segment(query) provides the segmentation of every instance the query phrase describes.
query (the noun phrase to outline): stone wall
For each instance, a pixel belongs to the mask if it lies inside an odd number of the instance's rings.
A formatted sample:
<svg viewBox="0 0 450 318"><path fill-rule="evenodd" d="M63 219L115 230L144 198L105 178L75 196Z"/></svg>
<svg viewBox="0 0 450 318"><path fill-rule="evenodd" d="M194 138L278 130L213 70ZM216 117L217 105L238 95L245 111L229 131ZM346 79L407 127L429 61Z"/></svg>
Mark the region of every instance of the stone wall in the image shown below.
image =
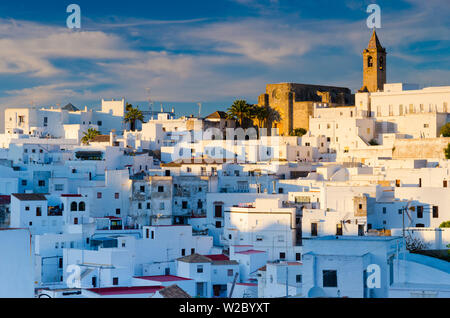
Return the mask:
<svg viewBox="0 0 450 318"><path fill-rule="evenodd" d="M266 93L259 96L258 100L258 104L272 107L279 112L282 118L281 122L276 125L280 134L288 135L294 128L309 128L309 116L313 114L313 103L326 101L333 105L354 105L354 96L348 88L340 87L290 83L281 83L279 84L267 84L266 89Z"/></svg>
<svg viewBox="0 0 450 318"><path fill-rule="evenodd" d="M418 158L422 158L427 159L431 158L436 159L445 159L444 149L450 142L450 137L442 138L433 138L411 139L399 139L395 141L394 146L393 155L393 159Z"/></svg>

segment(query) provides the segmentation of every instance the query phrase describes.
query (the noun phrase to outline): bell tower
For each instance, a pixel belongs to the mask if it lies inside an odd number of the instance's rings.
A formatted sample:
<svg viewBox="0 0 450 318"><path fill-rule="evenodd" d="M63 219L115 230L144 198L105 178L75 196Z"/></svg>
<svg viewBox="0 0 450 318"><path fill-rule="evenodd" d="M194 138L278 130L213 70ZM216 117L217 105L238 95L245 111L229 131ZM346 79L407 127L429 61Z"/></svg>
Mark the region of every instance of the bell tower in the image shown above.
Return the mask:
<svg viewBox="0 0 450 318"><path fill-rule="evenodd" d="M386 82L386 50L382 47L374 29L368 46L363 52L363 85L359 91L362 92L373 92L382 91L383 87Z"/></svg>

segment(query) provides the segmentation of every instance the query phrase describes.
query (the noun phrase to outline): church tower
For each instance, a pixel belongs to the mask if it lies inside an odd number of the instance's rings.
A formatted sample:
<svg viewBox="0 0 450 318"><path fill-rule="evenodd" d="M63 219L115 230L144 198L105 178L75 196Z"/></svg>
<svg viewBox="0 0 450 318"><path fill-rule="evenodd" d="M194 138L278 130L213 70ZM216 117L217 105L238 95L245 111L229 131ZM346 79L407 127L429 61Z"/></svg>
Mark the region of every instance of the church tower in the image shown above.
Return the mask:
<svg viewBox="0 0 450 318"><path fill-rule="evenodd" d="M374 30L368 46L363 52L363 85L359 92L373 92L382 91L383 87L386 82L386 50L382 47L375 31Z"/></svg>

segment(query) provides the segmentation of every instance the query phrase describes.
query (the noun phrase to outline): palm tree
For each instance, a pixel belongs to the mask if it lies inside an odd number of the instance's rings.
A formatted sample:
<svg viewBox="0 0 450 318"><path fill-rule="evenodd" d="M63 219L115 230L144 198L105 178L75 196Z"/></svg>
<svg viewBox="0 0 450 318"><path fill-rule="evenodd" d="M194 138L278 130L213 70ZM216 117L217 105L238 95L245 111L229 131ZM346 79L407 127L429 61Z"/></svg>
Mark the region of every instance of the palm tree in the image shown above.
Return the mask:
<svg viewBox="0 0 450 318"><path fill-rule="evenodd" d="M277 110L270 107L268 107L268 113L266 121L266 123L277 123L281 121L282 120L282 116L281 115Z"/></svg>
<svg viewBox="0 0 450 318"><path fill-rule="evenodd" d="M252 105L248 104L245 100L235 100L234 102L228 110L227 114L228 114L229 118L237 119L239 123L240 126L242 127L244 120L244 119L253 117L252 116Z"/></svg>
<svg viewBox="0 0 450 318"><path fill-rule="evenodd" d="M127 112L126 113L124 117L124 122L126 123L130 123L130 127L131 131L135 131L137 121L143 122L144 121L144 117L142 113L137 107L133 107L131 104L127 104L126 107Z"/></svg>
<svg viewBox="0 0 450 318"><path fill-rule="evenodd" d="M84 131L84 135L81 140L83 144L88 145L90 141L92 141L95 137L99 135L101 133L97 130L92 128L89 128L85 133Z"/></svg>
<svg viewBox="0 0 450 318"><path fill-rule="evenodd" d="M257 125L259 128L263 128L267 122L268 116L269 118L269 113L270 111L268 107L264 106L260 106L256 105L254 108L254 117L257 121Z"/></svg>

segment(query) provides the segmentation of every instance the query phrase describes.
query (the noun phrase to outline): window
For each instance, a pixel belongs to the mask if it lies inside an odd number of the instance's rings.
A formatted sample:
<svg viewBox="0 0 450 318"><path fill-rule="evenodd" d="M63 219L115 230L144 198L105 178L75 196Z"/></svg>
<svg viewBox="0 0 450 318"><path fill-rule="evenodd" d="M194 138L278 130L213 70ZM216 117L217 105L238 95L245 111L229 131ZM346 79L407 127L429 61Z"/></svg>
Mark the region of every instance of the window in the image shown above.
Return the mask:
<svg viewBox="0 0 450 318"><path fill-rule="evenodd" d="M337 271L335 270L323 270L323 287L337 287Z"/></svg>
<svg viewBox="0 0 450 318"><path fill-rule="evenodd" d="M197 265L197 273L203 273L203 265Z"/></svg>
<svg viewBox="0 0 450 318"><path fill-rule="evenodd" d="M150 202L147 202L146 207L146 209L150 209L151 207Z"/></svg>
<svg viewBox="0 0 450 318"><path fill-rule="evenodd" d="M221 222L220 221L216 221L215 226L217 228L221 228L222 226L221 227Z"/></svg>
<svg viewBox="0 0 450 318"><path fill-rule="evenodd" d="M115 196L114 194L115 199L119 199L119 193L115 193Z"/></svg>
<svg viewBox="0 0 450 318"><path fill-rule="evenodd" d="M73 201L72 203L71 201L70 210L71 211L77 211L78 207L77 202Z"/></svg>
<svg viewBox="0 0 450 318"><path fill-rule="evenodd" d="M417 218L423 218L423 206L417 206Z"/></svg>
<svg viewBox="0 0 450 318"><path fill-rule="evenodd" d="M101 192L97 192L97 197L98 199L102 198L102 193Z"/></svg>
<svg viewBox="0 0 450 318"><path fill-rule="evenodd" d="M120 208L116 208L116 215L120 215L121 211Z"/></svg>
<svg viewBox="0 0 450 318"><path fill-rule="evenodd" d="M42 211L41 207L36 207L36 216L41 216L42 215Z"/></svg>
<svg viewBox="0 0 450 318"><path fill-rule="evenodd" d="M85 211L85 202L81 201L80 203L79 201L78 210L81 211Z"/></svg>
<svg viewBox="0 0 450 318"><path fill-rule="evenodd" d="M181 249L181 255L184 256L186 255L186 253L185 249Z"/></svg>
<svg viewBox="0 0 450 318"><path fill-rule="evenodd" d="M164 186L158 186L158 192L160 193L164 192Z"/></svg>
<svg viewBox="0 0 450 318"><path fill-rule="evenodd" d="M164 202L161 202L160 205L160 210L164 210L165 207Z"/></svg>
<svg viewBox="0 0 450 318"><path fill-rule="evenodd" d="M317 236L318 234L318 232L317 223L311 223L311 236Z"/></svg>
<svg viewBox="0 0 450 318"><path fill-rule="evenodd" d="M148 240L149 236L149 229L146 229L146 237Z"/></svg>
<svg viewBox="0 0 450 318"><path fill-rule="evenodd" d="M21 182L22 186L26 186L27 184L27 180L21 180Z"/></svg>
<svg viewBox="0 0 450 318"><path fill-rule="evenodd" d="M230 278L230 276L233 276L233 269L229 269L227 270L227 274Z"/></svg>
<svg viewBox="0 0 450 318"><path fill-rule="evenodd" d="M45 180L39 180L38 183L39 188L40 187L44 187L45 185Z"/></svg>
<svg viewBox="0 0 450 318"><path fill-rule="evenodd" d="M448 181L447 180L443 180L443 187L446 188L448 187Z"/></svg>
<svg viewBox="0 0 450 318"><path fill-rule="evenodd" d="M218 218L222 218L222 205L215 205L215 217Z"/></svg>
<svg viewBox="0 0 450 318"><path fill-rule="evenodd" d="M185 201L182 201L182 209L187 209L188 208L187 203L189 202Z"/></svg>
<svg viewBox="0 0 450 318"><path fill-rule="evenodd" d="M280 252L279 254L279 258L282 260L284 260L286 256L285 252Z"/></svg>
<svg viewBox="0 0 450 318"><path fill-rule="evenodd" d="M424 124L424 128L429 128L429 124Z"/></svg>
<svg viewBox="0 0 450 318"><path fill-rule="evenodd" d="M336 235L342 236L343 234L342 224L340 223L336 225Z"/></svg>
<svg viewBox="0 0 450 318"><path fill-rule="evenodd" d="M62 184L55 184L54 189L56 191L63 191L64 189L64 185Z"/></svg>
<svg viewBox="0 0 450 318"><path fill-rule="evenodd" d="M191 254L195 254L195 248L191 248Z"/></svg>
<svg viewBox="0 0 450 318"><path fill-rule="evenodd" d="M145 193L145 186L140 186L140 191L141 193Z"/></svg>
<svg viewBox="0 0 450 318"><path fill-rule="evenodd" d="M283 188L279 188L278 191L279 195L280 194L284 193L284 189Z"/></svg>
<svg viewBox="0 0 450 318"><path fill-rule="evenodd" d="M58 268L63 268L63 258L59 258L58 261Z"/></svg>
<svg viewBox="0 0 450 318"><path fill-rule="evenodd" d="M386 214L386 207L383 207L382 211L383 209L383 214Z"/></svg>
<svg viewBox="0 0 450 318"><path fill-rule="evenodd" d="M201 200L198 200L197 207L199 209L201 209L203 206L203 204Z"/></svg>
<svg viewBox="0 0 450 318"><path fill-rule="evenodd" d="M126 246L126 242L124 241L122 241L122 247L125 248Z"/></svg>
<svg viewBox="0 0 450 318"><path fill-rule="evenodd" d="M97 121L97 125L100 126L102 126L102 121Z"/></svg>
<svg viewBox="0 0 450 318"><path fill-rule="evenodd" d="M302 283L302 275L296 275L296 283Z"/></svg>
<svg viewBox="0 0 450 318"><path fill-rule="evenodd" d="M74 224L77 225L78 223L78 218L74 218Z"/></svg>
<svg viewBox="0 0 450 318"><path fill-rule="evenodd" d="M27 205L25 208L26 211L29 211L30 209L29 205L28 207Z"/></svg>
<svg viewBox="0 0 450 318"><path fill-rule="evenodd" d="M296 253L296 261L300 261L301 259L301 253Z"/></svg>
<svg viewBox="0 0 450 318"><path fill-rule="evenodd" d="M155 238L155 234L154 231L151 231L151 239L154 239Z"/></svg>
<svg viewBox="0 0 450 318"><path fill-rule="evenodd" d="M113 280L113 285L117 286L119 283L119 278L118 277L114 277Z"/></svg>
<svg viewBox="0 0 450 318"><path fill-rule="evenodd" d="M92 280L92 286L95 287L97 286L97 277L95 276L93 276L91 282Z"/></svg>
<svg viewBox="0 0 450 318"><path fill-rule="evenodd" d="M438 206L433 206L432 212L433 216L433 218L438 218L439 216L438 210Z"/></svg>
<svg viewBox="0 0 450 318"><path fill-rule="evenodd" d="M138 204L138 209L142 209L142 204L140 201Z"/></svg>

